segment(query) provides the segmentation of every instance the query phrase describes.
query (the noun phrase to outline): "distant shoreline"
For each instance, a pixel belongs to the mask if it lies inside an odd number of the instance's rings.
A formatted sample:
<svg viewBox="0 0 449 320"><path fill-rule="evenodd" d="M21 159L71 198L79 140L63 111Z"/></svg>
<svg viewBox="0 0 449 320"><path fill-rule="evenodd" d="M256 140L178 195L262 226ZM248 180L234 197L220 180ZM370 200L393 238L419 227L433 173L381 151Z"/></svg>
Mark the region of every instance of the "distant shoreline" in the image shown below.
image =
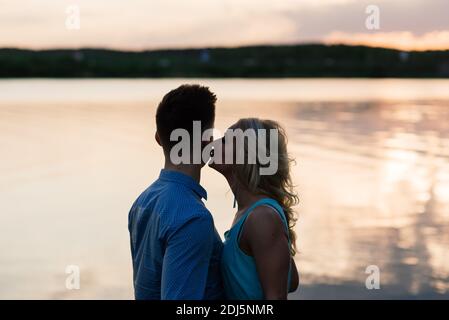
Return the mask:
<svg viewBox="0 0 449 320"><path fill-rule="evenodd" d="M0 49L0 78L172 78L241 78L245 79L252 78L268 79L273 78L438 78L449 78L449 51L402 51L391 49L359 46L310 44L302 45L252 46L233 48L173 49L142 51L121 51L105 49L54 49L48 50Z"/></svg>

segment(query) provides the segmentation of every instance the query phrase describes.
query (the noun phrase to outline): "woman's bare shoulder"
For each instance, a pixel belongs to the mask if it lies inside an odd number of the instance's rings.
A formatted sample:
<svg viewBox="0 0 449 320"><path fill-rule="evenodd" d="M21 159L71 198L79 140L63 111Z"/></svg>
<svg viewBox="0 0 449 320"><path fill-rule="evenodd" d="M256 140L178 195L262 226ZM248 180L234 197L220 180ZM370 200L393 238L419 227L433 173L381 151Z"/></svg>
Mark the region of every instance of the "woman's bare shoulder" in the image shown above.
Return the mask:
<svg viewBox="0 0 449 320"><path fill-rule="evenodd" d="M245 229L251 233L259 234L262 233L266 235L267 231L270 234L281 232L281 234L284 233L285 228L279 214L275 209L270 206L262 205L255 208L248 217L245 223Z"/></svg>

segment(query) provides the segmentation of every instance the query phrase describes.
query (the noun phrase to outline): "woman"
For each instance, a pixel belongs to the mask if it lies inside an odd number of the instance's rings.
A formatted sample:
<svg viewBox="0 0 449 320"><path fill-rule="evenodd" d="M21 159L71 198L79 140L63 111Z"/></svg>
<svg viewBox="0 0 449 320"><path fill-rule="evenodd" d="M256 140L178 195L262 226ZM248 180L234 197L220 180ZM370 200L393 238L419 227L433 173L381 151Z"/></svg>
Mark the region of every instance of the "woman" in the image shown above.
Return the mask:
<svg viewBox="0 0 449 320"><path fill-rule="evenodd" d="M248 161L251 150L249 140L245 139L243 146L235 146L236 139L221 139L222 147L222 164L210 163L211 167L222 173L227 180L234 195L238 206L231 229L225 233L225 240L222 258L222 273L227 299L286 299L288 292L296 290L298 283L298 273L293 258L295 254L295 233L293 228L296 221L292 207L298 202L298 198L294 192L290 174L290 161L286 146L287 142L284 130L274 121L251 118L240 120L229 129L253 130L256 144L263 143L263 147L272 152L270 156L277 155L278 169L273 175L260 175L263 165L257 160L252 162ZM277 130L277 150L271 151L269 134L272 129ZM225 164L226 149L232 141L234 164ZM236 164L236 155L240 150L246 158L244 164ZM268 130L264 140L258 141L263 138L257 134L260 129Z"/></svg>

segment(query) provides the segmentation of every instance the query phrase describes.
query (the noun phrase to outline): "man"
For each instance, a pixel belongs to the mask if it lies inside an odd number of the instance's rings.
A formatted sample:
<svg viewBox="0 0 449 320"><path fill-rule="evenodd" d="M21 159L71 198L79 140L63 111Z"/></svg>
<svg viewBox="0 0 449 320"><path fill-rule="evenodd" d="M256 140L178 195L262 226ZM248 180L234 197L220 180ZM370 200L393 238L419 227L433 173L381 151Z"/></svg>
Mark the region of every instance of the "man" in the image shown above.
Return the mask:
<svg viewBox="0 0 449 320"><path fill-rule="evenodd" d="M133 278L136 299L222 299L222 285L219 267L222 247L222 242L214 226L213 219L201 199L207 199L207 194L200 184L200 173L204 163L197 164L189 163L174 164L170 157L170 150L178 142L169 140L174 129L184 129L192 135L193 121L200 121L202 130L212 129L214 124L216 96L206 87L195 85L183 85L166 94L158 107L156 114L157 131L155 137L157 142L162 148L165 158L165 165L156 181L137 198L129 213L129 227L133 265Z"/></svg>

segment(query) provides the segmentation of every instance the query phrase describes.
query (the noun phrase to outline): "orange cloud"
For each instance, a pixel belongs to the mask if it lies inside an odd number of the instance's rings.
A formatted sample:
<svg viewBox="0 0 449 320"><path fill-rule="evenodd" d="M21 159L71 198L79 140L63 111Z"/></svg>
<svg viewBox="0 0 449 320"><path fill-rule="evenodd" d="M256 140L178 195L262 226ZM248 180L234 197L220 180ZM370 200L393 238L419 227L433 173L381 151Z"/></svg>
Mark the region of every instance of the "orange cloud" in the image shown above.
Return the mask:
<svg viewBox="0 0 449 320"><path fill-rule="evenodd" d="M399 32L387 32L365 33L357 33L333 32L324 38L324 42L327 44L339 44L362 45L391 48L410 51L413 50L419 51L432 50L449 50L449 30L445 30L443 31L432 31L419 36L407 31Z"/></svg>

